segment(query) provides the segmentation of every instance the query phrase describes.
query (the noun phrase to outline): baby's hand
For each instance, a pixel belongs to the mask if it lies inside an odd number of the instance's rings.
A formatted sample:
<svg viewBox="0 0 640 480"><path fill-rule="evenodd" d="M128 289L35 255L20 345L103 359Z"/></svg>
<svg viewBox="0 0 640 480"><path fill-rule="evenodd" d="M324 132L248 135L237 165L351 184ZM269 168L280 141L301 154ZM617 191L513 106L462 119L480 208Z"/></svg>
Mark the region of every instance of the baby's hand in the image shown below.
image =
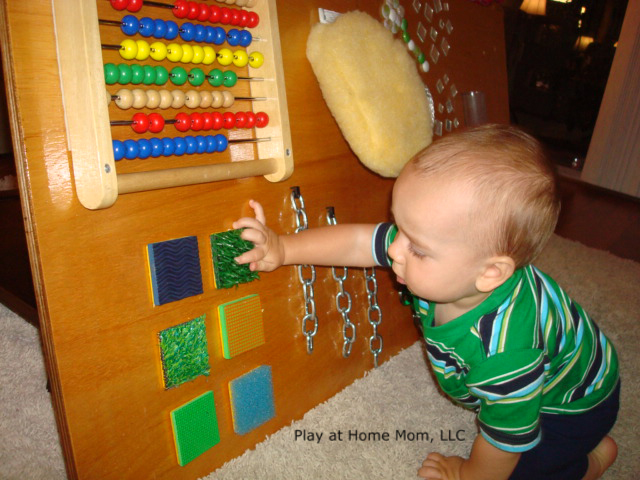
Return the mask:
<svg viewBox="0 0 640 480"><path fill-rule="evenodd" d="M460 469L465 459L456 456L446 457L438 453L430 453L427 457L418 471L418 477L429 480L460 480Z"/></svg>
<svg viewBox="0 0 640 480"><path fill-rule="evenodd" d="M255 218L245 217L240 219L233 223L233 229L245 228L240 237L255 244L253 249L235 258L238 264L249 264L250 271L272 271L281 266L284 260L284 252L278 235L266 226L266 220L262 206L254 200L250 200L249 205L254 210Z"/></svg>

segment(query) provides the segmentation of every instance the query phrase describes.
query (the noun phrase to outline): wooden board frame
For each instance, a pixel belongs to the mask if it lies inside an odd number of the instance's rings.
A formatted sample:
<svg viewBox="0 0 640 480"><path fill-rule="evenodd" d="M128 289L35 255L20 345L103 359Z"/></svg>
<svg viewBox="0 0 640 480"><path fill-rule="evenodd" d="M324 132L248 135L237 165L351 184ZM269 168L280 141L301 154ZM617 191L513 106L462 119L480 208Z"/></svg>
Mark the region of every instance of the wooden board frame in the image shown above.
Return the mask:
<svg viewBox="0 0 640 480"><path fill-rule="evenodd" d="M72 159L76 192L81 203L88 209L99 209L111 206L120 194L204 183L262 175L271 182L279 182L288 179L293 170L293 153L288 114L276 4L274 0L257 2L253 10L260 16L260 23L251 31L257 39L265 60L260 69L250 69L250 74L263 80L251 82L251 96L266 98L260 109L269 115L269 125L261 133L261 138L269 139L258 143L259 159L215 164L118 174L113 151L108 109L105 100L105 88L97 7L96 2L83 0L51 0L56 34L56 41L68 139Z"/></svg>

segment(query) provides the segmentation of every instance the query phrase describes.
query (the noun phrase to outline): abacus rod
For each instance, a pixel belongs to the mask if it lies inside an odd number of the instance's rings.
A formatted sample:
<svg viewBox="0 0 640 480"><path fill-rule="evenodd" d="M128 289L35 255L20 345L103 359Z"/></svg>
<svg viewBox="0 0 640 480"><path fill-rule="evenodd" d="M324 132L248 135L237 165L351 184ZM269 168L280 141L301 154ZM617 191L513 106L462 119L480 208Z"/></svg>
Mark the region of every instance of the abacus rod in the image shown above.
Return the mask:
<svg viewBox="0 0 640 480"><path fill-rule="evenodd" d="M174 5L167 4L159 2L157 2L149 0L145 0L141 3L148 6L153 6L163 8L173 9Z"/></svg>
<svg viewBox="0 0 640 480"><path fill-rule="evenodd" d="M108 20L102 19L98 19L99 24L103 25L114 26L118 26L118 27L122 26L122 21Z"/></svg>

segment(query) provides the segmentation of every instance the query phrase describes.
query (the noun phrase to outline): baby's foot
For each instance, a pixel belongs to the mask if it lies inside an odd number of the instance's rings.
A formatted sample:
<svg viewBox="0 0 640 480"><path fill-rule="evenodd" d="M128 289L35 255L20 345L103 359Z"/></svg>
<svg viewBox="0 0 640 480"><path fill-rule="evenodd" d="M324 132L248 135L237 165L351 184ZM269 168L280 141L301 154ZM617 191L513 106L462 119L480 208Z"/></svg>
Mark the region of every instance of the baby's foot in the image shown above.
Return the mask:
<svg viewBox="0 0 640 480"><path fill-rule="evenodd" d="M613 464L617 456L618 448L614 439L609 436L605 436L592 452L588 455L589 459L589 469L583 480L589 480L596 479L602 476L605 471Z"/></svg>

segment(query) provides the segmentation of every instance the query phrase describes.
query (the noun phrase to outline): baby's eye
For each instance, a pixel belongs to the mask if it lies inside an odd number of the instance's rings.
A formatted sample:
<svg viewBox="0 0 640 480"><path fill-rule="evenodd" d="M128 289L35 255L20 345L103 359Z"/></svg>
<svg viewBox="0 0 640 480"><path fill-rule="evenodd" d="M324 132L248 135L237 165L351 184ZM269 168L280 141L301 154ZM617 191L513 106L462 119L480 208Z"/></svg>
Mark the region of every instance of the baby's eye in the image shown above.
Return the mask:
<svg viewBox="0 0 640 480"><path fill-rule="evenodd" d="M409 247L409 252L415 257L421 259L425 257L425 254L416 250L413 245L410 244Z"/></svg>

